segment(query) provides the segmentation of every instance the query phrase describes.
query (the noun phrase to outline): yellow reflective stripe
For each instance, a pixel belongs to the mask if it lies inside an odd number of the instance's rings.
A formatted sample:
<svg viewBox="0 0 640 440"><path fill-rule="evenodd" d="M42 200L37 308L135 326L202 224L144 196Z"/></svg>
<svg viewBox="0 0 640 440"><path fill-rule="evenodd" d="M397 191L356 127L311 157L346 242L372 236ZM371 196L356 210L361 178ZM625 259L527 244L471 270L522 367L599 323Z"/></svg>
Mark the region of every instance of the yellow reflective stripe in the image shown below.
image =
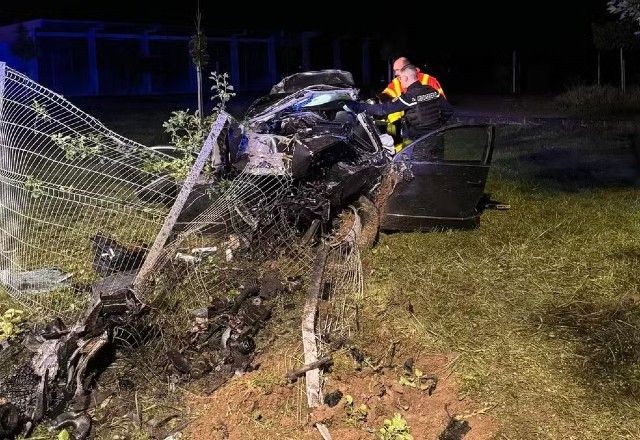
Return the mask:
<svg viewBox="0 0 640 440"><path fill-rule="evenodd" d="M402 111L398 112L392 113L387 116L387 122L390 124L401 119L404 115L404 113L405 112ZM395 90L396 94L397 95L393 98L400 96L402 94L402 90L401 85L399 78L398 79L397 77L393 79L392 84ZM389 89L384 89L387 90Z"/></svg>
<svg viewBox="0 0 640 440"><path fill-rule="evenodd" d="M428 83L430 76L428 74L424 74L421 81L420 81L422 85L428 85Z"/></svg>
<svg viewBox="0 0 640 440"><path fill-rule="evenodd" d="M395 98L398 96L395 91L387 87L387 89L386 87L382 93L385 94L389 95L391 98Z"/></svg>
<svg viewBox="0 0 640 440"><path fill-rule="evenodd" d="M401 84L399 78L394 78L392 82L394 89L396 93L396 96L400 96L402 93L402 89Z"/></svg>
<svg viewBox="0 0 640 440"><path fill-rule="evenodd" d="M386 133L392 136L394 136L399 133L396 133L396 126L395 124L391 122L387 122L386 129Z"/></svg>
<svg viewBox="0 0 640 440"><path fill-rule="evenodd" d="M404 112L401 111L401 112L390 113L387 117L387 119L388 123L392 123L400 119L404 116Z"/></svg>
<svg viewBox="0 0 640 440"><path fill-rule="evenodd" d="M395 152L398 153L412 142L412 140L408 139L403 139L402 142L398 143L394 145L395 149Z"/></svg>

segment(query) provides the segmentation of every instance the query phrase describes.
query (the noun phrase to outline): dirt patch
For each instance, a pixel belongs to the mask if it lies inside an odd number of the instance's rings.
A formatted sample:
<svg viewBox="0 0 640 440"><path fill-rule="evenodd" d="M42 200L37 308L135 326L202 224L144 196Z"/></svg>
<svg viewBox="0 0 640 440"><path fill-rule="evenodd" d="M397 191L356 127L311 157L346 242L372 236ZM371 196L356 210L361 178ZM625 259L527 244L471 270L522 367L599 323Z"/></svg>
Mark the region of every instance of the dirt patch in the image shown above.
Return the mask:
<svg viewBox="0 0 640 440"><path fill-rule="evenodd" d="M308 411L302 384L285 385L282 361L272 354L268 358L258 359L264 367L235 378L208 397L190 396L187 401L191 411L197 417L187 430L188 437L204 440L264 438L321 439L320 434L314 426L316 422L325 423L334 439L349 440L374 438L386 419L391 419L397 412L404 418L414 439L438 439L454 416L465 420L471 428L464 440L490 439L497 431L497 423L486 413L490 408L484 408L467 398L460 398L455 378L449 371L453 355L429 355L415 360L414 366L426 374L435 374L440 379L430 396L428 391L400 384L399 379L405 370L401 364L375 371L370 367L359 370L344 367L353 362L346 353L336 357L336 370L325 375L325 394L340 390L343 396L334 407L324 405L312 411Z"/></svg>

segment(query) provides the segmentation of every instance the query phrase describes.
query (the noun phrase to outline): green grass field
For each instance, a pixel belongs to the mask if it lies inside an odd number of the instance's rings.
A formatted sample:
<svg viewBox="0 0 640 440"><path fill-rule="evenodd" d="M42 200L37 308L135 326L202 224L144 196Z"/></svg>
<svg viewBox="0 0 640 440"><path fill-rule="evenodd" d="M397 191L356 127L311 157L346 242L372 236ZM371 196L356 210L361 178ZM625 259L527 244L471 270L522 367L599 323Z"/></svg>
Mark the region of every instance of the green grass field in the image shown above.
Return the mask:
<svg viewBox="0 0 640 440"><path fill-rule="evenodd" d="M461 379L463 393L492 408L490 412L502 426L498 439L614 439L640 438L640 303L639 288L640 238L637 187L634 187L638 166L625 133L613 131L605 132L583 129L568 131L537 128L501 128L488 187L495 198L511 205L509 212L485 212L480 228L474 231L383 235L378 245L365 256L367 305L365 313L374 317L375 328L365 329L381 337L404 339L424 351L457 353L454 369Z"/></svg>

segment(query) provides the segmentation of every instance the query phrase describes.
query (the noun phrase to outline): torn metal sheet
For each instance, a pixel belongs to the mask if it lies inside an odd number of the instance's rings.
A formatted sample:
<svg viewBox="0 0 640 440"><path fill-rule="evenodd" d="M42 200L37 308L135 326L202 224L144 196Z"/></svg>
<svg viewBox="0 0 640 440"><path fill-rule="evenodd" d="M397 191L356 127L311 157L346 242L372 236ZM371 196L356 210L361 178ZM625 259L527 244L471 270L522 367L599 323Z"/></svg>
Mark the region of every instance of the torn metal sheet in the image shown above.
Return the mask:
<svg viewBox="0 0 640 440"><path fill-rule="evenodd" d="M73 273L67 273L56 267L51 267L22 272L13 272L6 269L0 270L0 282L10 288L14 288L26 294L35 294L44 293L69 286Z"/></svg>
<svg viewBox="0 0 640 440"><path fill-rule="evenodd" d="M288 76L284 78L277 84L271 88L270 95L293 93L312 85L321 84L336 87L348 87L353 88L355 85L352 74L348 71L333 69L327 69L327 70L303 72Z"/></svg>
<svg viewBox="0 0 640 440"><path fill-rule="evenodd" d="M289 171L288 162L285 162L285 153L280 152L279 143L287 144L288 140L286 137L259 133L249 133L246 152L248 159L249 172L253 174L276 175L284 175Z"/></svg>

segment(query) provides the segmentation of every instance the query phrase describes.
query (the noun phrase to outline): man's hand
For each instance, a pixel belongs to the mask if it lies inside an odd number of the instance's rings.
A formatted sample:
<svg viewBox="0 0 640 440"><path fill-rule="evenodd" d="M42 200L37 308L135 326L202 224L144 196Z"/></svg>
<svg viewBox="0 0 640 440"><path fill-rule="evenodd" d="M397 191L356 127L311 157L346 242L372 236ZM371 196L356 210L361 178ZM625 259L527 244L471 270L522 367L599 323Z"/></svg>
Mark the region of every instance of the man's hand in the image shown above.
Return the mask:
<svg viewBox="0 0 640 440"><path fill-rule="evenodd" d="M348 101L344 103L344 106L345 110L358 114L363 112L364 111L364 107L360 102L356 101Z"/></svg>

